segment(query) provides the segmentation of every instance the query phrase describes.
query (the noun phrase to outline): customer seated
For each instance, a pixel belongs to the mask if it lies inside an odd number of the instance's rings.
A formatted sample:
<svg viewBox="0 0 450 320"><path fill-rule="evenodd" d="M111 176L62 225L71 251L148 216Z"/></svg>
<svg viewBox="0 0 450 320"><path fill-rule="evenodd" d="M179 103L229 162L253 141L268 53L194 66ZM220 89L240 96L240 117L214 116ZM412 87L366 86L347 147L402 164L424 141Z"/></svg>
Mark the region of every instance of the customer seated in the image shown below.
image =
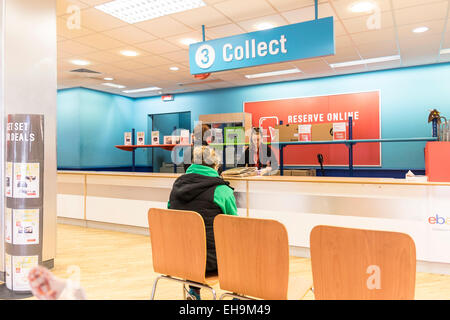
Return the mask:
<svg viewBox="0 0 450 320"><path fill-rule="evenodd" d="M188 169L185 175L180 176L174 183L170 196L168 208L178 210L186 210L198 212L203 218L205 225L207 245L207 252L206 273L217 272L217 262L215 246L213 226L214 218L220 214L237 215L237 208L233 190L229 185L229 182L223 180L219 175L217 171L219 164L219 158L212 147L205 146L194 147L193 163ZM200 299L200 289L191 287L189 293L191 299Z"/></svg>

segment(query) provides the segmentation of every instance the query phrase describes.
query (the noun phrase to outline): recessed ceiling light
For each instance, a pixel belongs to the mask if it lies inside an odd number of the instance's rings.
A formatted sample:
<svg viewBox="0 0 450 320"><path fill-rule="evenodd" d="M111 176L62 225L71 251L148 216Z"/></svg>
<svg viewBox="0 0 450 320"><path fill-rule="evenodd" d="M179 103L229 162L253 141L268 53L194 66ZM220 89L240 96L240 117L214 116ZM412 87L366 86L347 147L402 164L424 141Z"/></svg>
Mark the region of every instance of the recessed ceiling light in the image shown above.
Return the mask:
<svg viewBox="0 0 450 320"><path fill-rule="evenodd" d="M129 57L135 57L139 55L140 54L135 51L129 50L124 50L120 52L123 55Z"/></svg>
<svg viewBox="0 0 450 320"><path fill-rule="evenodd" d="M396 56L389 56L376 58L359 60L344 62L340 63L330 64L330 67L335 68L353 66L367 64L382 62L399 60L401 56L397 55L394 55Z"/></svg>
<svg viewBox="0 0 450 320"><path fill-rule="evenodd" d="M157 87L150 87L149 88L145 88L129 90L122 91L125 93L137 93L151 91L161 90L161 88Z"/></svg>
<svg viewBox="0 0 450 320"><path fill-rule="evenodd" d="M103 79L106 81L112 81L115 79L111 77L107 77Z"/></svg>
<svg viewBox="0 0 450 320"><path fill-rule="evenodd" d="M262 23L258 23L260 24L255 25L255 28L258 30L265 30L269 29L274 28L274 25L272 23L264 22Z"/></svg>
<svg viewBox="0 0 450 320"><path fill-rule="evenodd" d="M179 67L174 66L169 68L169 69L173 71L178 71L179 69Z"/></svg>
<svg viewBox="0 0 450 320"><path fill-rule="evenodd" d="M296 73L300 73L301 72L298 68L294 68L294 69L283 70L271 72L248 75L245 75L246 78L250 79L257 78L274 76L290 74Z"/></svg>
<svg viewBox="0 0 450 320"><path fill-rule="evenodd" d="M412 30L415 33L421 33L425 32L429 30L429 28L425 26L421 26L423 27L419 27Z"/></svg>
<svg viewBox="0 0 450 320"><path fill-rule="evenodd" d="M185 11L205 6L204 0L126 0L117 0L109 2L96 6L95 8L128 23L132 24L179 12Z"/></svg>
<svg viewBox="0 0 450 320"><path fill-rule="evenodd" d="M112 83L102 83L102 85L107 86L114 88L121 89L126 88L126 86Z"/></svg>
<svg viewBox="0 0 450 320"><path fill-rule="evenodd" d="M188 46L194 43L196 43L200 41L190 38L186 38L179 41L181 42L181 43Z"/></svg>
<svg viewBox="0 0 450 320"><path fill-rule="evenodd" d="M450 54L450 48L446 48L448 49L444 49L440 50L440 54Z"/></svg>
<svg viewBox="0 0 450 320"><path fill-rule="evenodd" d="M75 59L76 60L71 60L70 62L75 65L80 66L85 66L90 65L90 62L85 60L81 60Z"/></svg>
<svg viewBox="0 0 450 320"><path fill-rule="evenodd" d="M376 4L370 1L361 1L359 2L353 3L350 7L350 11L354 12L355 13L362 13L369 12L375 9Z"/></svg>

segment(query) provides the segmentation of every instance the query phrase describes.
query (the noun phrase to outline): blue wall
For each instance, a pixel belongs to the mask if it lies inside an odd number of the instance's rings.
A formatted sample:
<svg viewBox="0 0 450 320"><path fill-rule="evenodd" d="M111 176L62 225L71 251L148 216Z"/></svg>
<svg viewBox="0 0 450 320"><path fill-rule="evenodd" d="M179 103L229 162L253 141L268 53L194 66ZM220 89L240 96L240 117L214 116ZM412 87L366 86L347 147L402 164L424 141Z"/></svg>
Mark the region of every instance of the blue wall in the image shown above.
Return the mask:
<svg viewBox="0 0 450 320"><path fill-rule="evenodd" d="M131 161L130 154L116 149L113 145L123 144L125 130L130 132L134 121L133 109L134 105L134 100L125 97L79 88L63 90L58 92L58 138L57 142L58 148L58 168L81 168L129 166Z"/></svg>
<svg viewBox="0 0 450 320"><path fill-rule="evenodd" d="M428 110L435 107L445 115L450 116L450 63L442 64L313 79L199 92L194 93L176 94L174 102L162 102L160 97L135 99L134 100L84 89L77 89L61 91L58 96L58 165L62 167L71 166L77 158L75 144L74 151L64 145L68 140L76 144L76 133L80 138L80 163L84 166L130 166L130 157L128 153L114 150L113 145L123 143L123 132L133 127L138 131L147 131L147 114L153 114L186 111L191 111L192 126L200 114L242 112L244 102L262 100L380 90L381 94L381 106L382 138L411 137L424 137L431 136L431 127L427 122ZM424 169L423 150L425 143L382 143L382 163L384 169ZM79 130L71 121L78 102ZM138 155L138 165L149 165L147 157ZM95 134L96 144L88 140ZM70 125L67 133L64 125L68 121Z"/></svg>

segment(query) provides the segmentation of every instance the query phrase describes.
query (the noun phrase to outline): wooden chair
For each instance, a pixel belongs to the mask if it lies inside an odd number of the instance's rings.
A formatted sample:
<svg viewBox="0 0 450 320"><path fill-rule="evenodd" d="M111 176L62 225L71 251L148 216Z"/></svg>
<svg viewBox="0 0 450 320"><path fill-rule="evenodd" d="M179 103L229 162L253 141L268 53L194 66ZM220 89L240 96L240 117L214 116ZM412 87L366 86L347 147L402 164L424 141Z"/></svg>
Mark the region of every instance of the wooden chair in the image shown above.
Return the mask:
<svg viewBox="0 0 450 320"><path fill-rule="evenodd" d="M179 282L183 284L183 297L186 298L186 285L193 286L199 288L205 288L211 291L215 300L216 296L215 290L211 286L217 282L217 275L207 278L205 275L207 254L206 243L206 233L203 219L197 212L187 211L161 209L151 208L148 213L148 219L150 234L152 251L153 267L155 272L162 274L155 280L152 291L151 299L153 300L155 295L157 285L159 280L165 279Z"/></svg>
<svg viewBox="0 0 450 320"><path fill-rule="evenodd" d="M413 239L406 234L391 232L354 229L327 226L317 226L311 231L310 238L311 258L315 299L338 300L409 300L414 299L416 268L416 251Z"/></svg>
<svg viewBox="0 0 450 320"><path fill-rule="evenodd" d="M284 300L290 298L302 298L312 286L312 281L306 281L300 278L289 277L289 251L287 231L283 225L277 221L222 215L218 215L214 222L214 229L220 288L229 292L222 295L220 299L228 296L240 299L250 299L255 298Z"/></svg>

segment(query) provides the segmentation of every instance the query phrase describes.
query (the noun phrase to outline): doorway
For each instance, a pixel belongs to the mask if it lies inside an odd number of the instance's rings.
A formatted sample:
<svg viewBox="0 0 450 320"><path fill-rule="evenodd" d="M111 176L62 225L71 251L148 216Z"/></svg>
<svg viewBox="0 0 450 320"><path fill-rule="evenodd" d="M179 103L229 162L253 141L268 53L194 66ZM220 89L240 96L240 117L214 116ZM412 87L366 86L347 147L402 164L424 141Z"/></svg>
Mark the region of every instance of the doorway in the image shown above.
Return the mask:
<svg viewBox="0 0 450 320"><path fill-rule="evenodd" d="M183 129L191 131L191 112L174 112L176 113L153 114L148 116L148 136L152 137L152 131L159 131L159 143L164 144L164 136L180 135L180 130ZM173 172L173 164L171 156L171 152L160 148L151 148L152 152L147 153L153 166L153 172Z"/></svg>

